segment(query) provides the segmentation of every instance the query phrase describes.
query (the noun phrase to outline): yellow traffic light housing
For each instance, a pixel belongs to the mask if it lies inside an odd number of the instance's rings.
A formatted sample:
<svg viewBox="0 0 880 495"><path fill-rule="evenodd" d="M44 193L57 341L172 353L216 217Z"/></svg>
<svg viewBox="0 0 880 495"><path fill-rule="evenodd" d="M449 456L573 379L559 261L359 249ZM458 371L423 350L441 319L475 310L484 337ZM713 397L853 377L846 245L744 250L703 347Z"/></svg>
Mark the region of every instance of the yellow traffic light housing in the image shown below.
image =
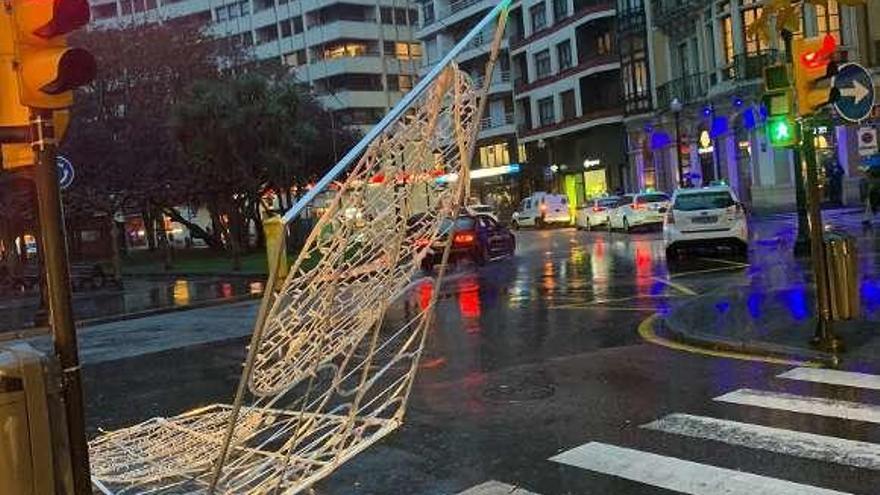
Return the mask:
<svg viewBox="0 0 880 495"><path fill-rule="evenodd" d="M831 34L823 37L797 38L792 40L792 67L798 106L798 114L802 116L811 114L818 108L829 103L831 99L830 77L834 75L836 65L832 59L837 46L837 41Z"/></svg>
<svg viewBox="0 0 880 495"><path fill-rule="evenodd" d="M40 109L60 109L70 107L73 102L72 89L89 83L94 77L96 72L96 64L93 56L87 50L67 47L65 35L88 23L90 14L87 0L11 0L13 32L20 104L28 107Z"/></svg>

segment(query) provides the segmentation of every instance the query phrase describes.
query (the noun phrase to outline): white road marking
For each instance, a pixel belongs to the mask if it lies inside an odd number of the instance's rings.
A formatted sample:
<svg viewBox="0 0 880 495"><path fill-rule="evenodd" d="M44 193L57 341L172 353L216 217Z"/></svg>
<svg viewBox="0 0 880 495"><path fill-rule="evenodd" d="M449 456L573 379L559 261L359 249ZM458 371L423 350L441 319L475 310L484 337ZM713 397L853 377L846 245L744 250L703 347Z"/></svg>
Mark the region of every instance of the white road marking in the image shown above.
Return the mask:
<svg viewBox="0 0 880 495"><path fill-rule="evenodd" d="M718 401L778 410L837 418L875 423L880 423L880 406L818 397L806 396L749 389L740 389L713 399Z"/></svg>
<svg viewBox="0 0 880 495"><path fill-rule="evenodd" d="M827 369L803 368L796 368L779 375L778 378L844 386L867 389L880 390L880 376L876 375Z"/></svg>
<svg viewBox="0 0 880 495"><path fill-rule="evenodd" d="M595 442L591 442L558 455L549 460L657 487L692 495L846 495L845 493L709 465Z"/></svg>
<svg viewBox="0 0 880 495"><path fill-rule="evenodd" d="M490 481L474 487L460 493L457 495L538 495L538 494L507 484L496 481Z"/></svg>
<svg viewBox="0 0 880 495"><path fill-rule="evenodd" d="M769 451L786 455L875 470L880 470L880 445L876 444L739 422L685 414L672 414L641 427L645 428L695 438L712 440L738 446Z"/></svg>
<svg viewBox="0 0 880 495"><path fill-rule="evenodd" d="M678 291L687 295L694 296L698 295L695 291L681 284L676 283L671 281L671 280L658 277L652 277L652 280L666 285Z"/></svg>

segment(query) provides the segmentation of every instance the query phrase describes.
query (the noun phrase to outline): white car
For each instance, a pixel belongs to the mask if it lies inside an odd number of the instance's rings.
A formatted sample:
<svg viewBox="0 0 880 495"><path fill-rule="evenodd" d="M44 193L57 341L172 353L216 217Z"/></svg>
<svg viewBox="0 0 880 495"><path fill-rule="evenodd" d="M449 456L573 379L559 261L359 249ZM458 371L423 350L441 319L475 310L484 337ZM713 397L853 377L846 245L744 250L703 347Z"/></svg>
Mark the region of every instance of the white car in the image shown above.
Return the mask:
<svg viewBox="0 0 880 495"><path fill-rule="evenodd" d="M665 214L670 204L670 199L667 194L660 192L645 192L643 193L624 195L619 205L610 212L608 230L620 229L629 232L632 228L652 225L659 225L663 223Z"/></svg>
<svg viewBox="0 0 880 495"><path fill-rule="evenodd" d="M597 226L607 225L610 213L618 204L622 198L615 196L609 196L588 201L585 205L579 206L576 212L575 224L577 228L589 230Z"/></svg>
<svg viewBox="0 0 880 495"><path fill-rule="evenodd" d="M741 254L747 250L749 233L746 215L733 190L725 185L691 189L681 189L674 194L672 204L665 218L663 230L667 258L675 258L683 247L703 245L709 247L724 246L731 247Z"/></svg>
<svg viewBox="0 0 880 495"><path fill-rule="evenodd" d="M522 200L519 210L513 213L512 224L515 229L522 227L533 226L541 228L554 224L559 225L571 225L571 215L567 198L563 195L539 192Z"/></svg>
<svg viewBox="0 0 880 495"><path fill-rule="evenodd" d="M467 206L467 212L471 215L475 216L480 215L486 215L492 218L497 224L498 220L497 213L494 207L490 205L480 204L474 204Z"/></svg>

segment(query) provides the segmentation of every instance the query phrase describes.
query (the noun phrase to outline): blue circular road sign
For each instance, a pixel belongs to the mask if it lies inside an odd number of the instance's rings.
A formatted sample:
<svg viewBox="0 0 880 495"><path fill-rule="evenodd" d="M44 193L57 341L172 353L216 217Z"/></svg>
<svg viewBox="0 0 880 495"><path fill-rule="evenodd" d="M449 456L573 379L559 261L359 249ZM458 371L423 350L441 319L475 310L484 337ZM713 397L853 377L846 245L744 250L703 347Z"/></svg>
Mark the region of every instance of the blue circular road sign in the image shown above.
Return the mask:
<svg viewBox="0 0 880 495"><path fill-rule="evenodd" d="M836 109L844 119L855 122L861 121L869 116L874 105L875 99L875 91L872 77L869 71L859 64L849 63L840 66L837 73L832 80L832 87L836 89L838 94L833 104Z"/></svg>
<svg viewBox="0 0 880 495"><path fill-rule="evenodd" d="M71 162L65 157L59 154L56 158L56 162L58 170L59 183L60 189L65 189L71 185L75 177L74 168Z"/></svg>

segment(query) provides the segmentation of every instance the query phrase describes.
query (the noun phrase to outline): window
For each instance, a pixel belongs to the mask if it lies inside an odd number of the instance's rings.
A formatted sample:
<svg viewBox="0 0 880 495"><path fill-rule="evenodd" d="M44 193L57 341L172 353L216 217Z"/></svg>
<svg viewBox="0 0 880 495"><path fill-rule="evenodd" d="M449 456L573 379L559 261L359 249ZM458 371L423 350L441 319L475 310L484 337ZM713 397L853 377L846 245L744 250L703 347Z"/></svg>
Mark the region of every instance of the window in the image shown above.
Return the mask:
<svg viewBox="0 0 880 495"><path fill-rule="evenodd" d="M597 46L596 47L597 51L597 55L607 55L612 53L613 49L613 41L612 36L610 31L608 31L596 37Z"/></svg>
<svg viewBox="0 0 880 495"><path fill-rule="evenodd" d="M428 1L422 5L423 25L427 25L431 24L435 21L434 6L433 1Z"/></svg>
<svg viewBox="0 0 880 495"><path fill-rule="evenodd" d="M277 25L274 24L260 28L256 31L257 43L264 43L273 41L278 39L278 30Z"/></svg>
<svg viewBox="0 0 880 495"><path fill-rule="evenodd" d="M545 4L543 2L530 8L530 12L532 24L532 33L544 29L547 25Z"/></svg>
<svg viewBox="0 0 880 495"><path fill-rule="evenodd" d="M386 42L386 53L392 52L395 58L402 60L419 59L421 58L422 52L420 43Z"/></svg>
<svg viewBox="0 0 880 495"><path fill-rule="evenodd" d="M723 37L723 44L724 64L729 65L733 63L734 55L734 51L732 27L732 21L730 16L728 15L721 20Z"/></svg>
<svg viewBox="0 0 880 495"><path fill-rule="evenodd" d="M546 77L550 75L552 71L551 66L551 61L550 54L549 50L544 50L534 55L535 67L536 73L536 77L540 79Z"/></svg>
<svg viewBox="0 0 880 495"><path fill-rule="evenodd" d="M828 0L827 7L819 4L815 5L817 24L817 30L820 35L827 34L836 35L839 40L841 36L840 27L840 9L837 0Z"/></svg>
<svg viewBox="0 0 880 495"><path fill-rule="evenodd" d="M291 36L292 34L291 23L286 21L280 24L281 36L282 38L286 38Z"/></svg>
<svg viewBox="0 0 880 495"><path fill-rule="evenodd" d="M499 143L496 144L481 146L479 150L479 162L481 168L489 168L509 165L511 161L507 143Z"/></svg>
<svg viewBox="0 0 880 495"><path fill-rule="evenodd" d="M553 0L554 22L558 22L564 19L569 16L568 0Z"/></svg>
<svg viewBox="0 0 880 495"><path fill-rule="evenodd" d="M768 41L758 34L757 29L753 32L751 28L762 14L763 9L760 7L743 8L742 15L742 22L745 35L745 46L747 54L756 54L769 48Z"/></svg>
<svg viewBox="0 0 880 495"><path fill-rule="evenodd" d="M562 120L567 121L576 118L576 107L575 94L574 90L568 90L560 94L562 106Z"/></svg>
<svg viewBox="0 0 880 495"><path fill-rule="evenodd" d="M564 42L557 44L557 54L559 63L559 67L560 71L564 70L572 66L572 61L571 44L569 39Z"/></svg>
<svg viewBox="0 0 880 495"><path fill-rule="evenodd" d="M523 162L527 162L528 160L526 150L526 148L524 144L518 144L517 148L518 152L518 161Z"/></svg>
<svg viewBox="0 0 880 495"><path fill-rule="evenodd" d="M354 57L365 56L369 50L365 42L345 42L336 44L326 45L323 51L323 58L328 59L333 59L347 57Z"/></svg>
<svg viewBox="0 0 880 495"><path fill-rule="evenodd" d="M538 101L539 121L540 125L543 126L550 125L555 123L555 117L553 97L548 97Z"/></svg>
<svg viewBox="0 0 880 495"><path fill-rule="evenodd" d="M293 34L299 34L303 32L303 20L301 16L298 16L291 19L292 26L293 30Z"/></svg>

